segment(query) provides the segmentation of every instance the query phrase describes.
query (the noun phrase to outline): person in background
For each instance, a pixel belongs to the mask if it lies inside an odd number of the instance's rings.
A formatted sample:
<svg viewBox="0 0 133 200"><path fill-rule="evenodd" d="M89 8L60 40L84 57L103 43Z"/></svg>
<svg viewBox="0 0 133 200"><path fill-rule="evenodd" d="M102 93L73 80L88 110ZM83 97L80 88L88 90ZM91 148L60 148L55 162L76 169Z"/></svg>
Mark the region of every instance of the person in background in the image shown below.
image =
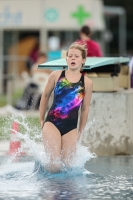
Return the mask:
<svg viewBox="0 0 133 200"><path fill-rule="evenodd" d="M45 63L47 60L47 54L42 52L39 52L37 57L37 61L35 62L31 68L31 84L29 84L33 86L36 85L37 87L37 92L36 90L33 96L32 107L34 107L39 108L40 98L40 96L43 92L45 84L46 85L48 78L52 71L49 69L40 69L39 70L38 65ZM52 94L51 96L48 104L48 108L51 105L52 101ZM34 102L36 105L34 106ZM39 103L36 103L37 102Z"/></svg>
<svg viewBox="0 0 133 200"><path fill-rule="evenodd" d="M50 74L52 71L48 69L38 69L38 65L46 62L47 60L47 54L42 52L39 52L37 57L37 61L32 65L31 70L31 76L32 76L36 73L40 73L41 72L45 73Z"/></svg>
<svg viewBox="0 0 133 200"><path fill-rule="evenodd" d="M24 91L22 95L21 99L19 99L16 103L15 108L22 110L35 110L39 109L40 99L49 76L52 71L48 69L38 69L38 65L43 63L46 62L47 58L47 57L46 53L40 52L39 54L38 52L37 60L33 65L31 68L30 74L30 78L27 74L27 73L23 75L23 79L24 78L26 82L26 87L25 85ZM51 98L48 106L50 106L52 101L52 98Z"/></svg>
<svg viewBox="0 0 133 200"><path fill-rule="evenodd" d="M80 30L79 34L80 36L80 40L76 41L80 43L86 44L87 50L87 57L102 57L102 52L99 44L93 40L91 38L92 34L91 29L87 26L83 26Z"/></svg>

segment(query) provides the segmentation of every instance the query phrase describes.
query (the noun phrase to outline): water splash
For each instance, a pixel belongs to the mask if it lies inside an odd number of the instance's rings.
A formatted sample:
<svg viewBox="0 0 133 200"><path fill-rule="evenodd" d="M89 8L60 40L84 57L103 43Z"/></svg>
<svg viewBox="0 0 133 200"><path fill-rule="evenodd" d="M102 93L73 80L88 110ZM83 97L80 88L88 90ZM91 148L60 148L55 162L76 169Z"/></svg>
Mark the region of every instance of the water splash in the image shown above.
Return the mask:
<svg viewBox="0 0 133 200"><path fill-rule="evenodd" d="M33 172L39 172L44 170L46 174L45 167L46 165L49 160L49 158L45 151L41 151L36 143L36 141L42 142L42 135L40 127L35 125L35 126L28 121L27 117L21 114L17 115L13 115L9 117L8 116L8 120L6 120L5 129L3 129L4 137L5 137L12 131L11 128L11 123L14 121L16 121L19 125L21 128L21 130L15 134L19 137L19 139L23 141L23 144L17 153L8 159L7 163L11 163L14 159L15 161L16 154L19 154L23 149L28 148L28 153L33 156L35 160L35 164ZM94 154L90 153L89 148L82 145L82 136L77 145L77 150L73 160L72 159L71 165L71 169L75 169L77 170L83 168L86 161L95 156ZM89 125L87 122L87 129L94 124L94 122L90 122ZM64 172L67 170L64 166L65 165L61 165L63 166L61 171ZM21 131L22 129L22 133Z"/></svg>
<svg viewBox="0 0 133 200"><path fill-rule="evenodd" d="M53 199L107 199L118 199L133 198L132 190L132 186L133 182L132 176L127 177L125 176L121 176L117 177L99 174L93 174L89 172L84 169L85 162L96 155L90 153L89 148L82 145L82 141L85 136L86 138L86 131L83 135L77 145L77 150L76 155L73 160L70 168L59 173L53 174L49 173L45 170L44 165L48 158L44 151L38 148L37 141L42 142L42 137L40 128L36 125L30 123L26 117L22 116L13 116L8 118L8 120L2 128L5 134L2 135L3 139L6 138L10 138L11 127L12 121L16 120L22 128L17 134L19 138L23 141L22 152L25 147L29 149L29 154L33 157L32 161L18 160L18 162L12 162L12 158L8 158L5 162L0 165L0 199L33 199L31 200L46 199L48 200ZM110 162L106 162L104 157L104 162L99 158L101 161L101 165L98 160L98 169L100 168L104 173L105 170L109 171L108 166L103 169L103 165L108 163L111 168ZM87 127L92 127L95 123L95 121L91 121L93 122L87 123ZM127 164L127 159L123 158L125 159L125 169L127 169ZM117 170L119 171L122 166L121 161ZM115 163L113 159L112 165L113 167ZM132 162L131 164L130 163L132 173ZM131 162L132 158L128 161ZM96 167L95 163L93 167Z"/></svg>

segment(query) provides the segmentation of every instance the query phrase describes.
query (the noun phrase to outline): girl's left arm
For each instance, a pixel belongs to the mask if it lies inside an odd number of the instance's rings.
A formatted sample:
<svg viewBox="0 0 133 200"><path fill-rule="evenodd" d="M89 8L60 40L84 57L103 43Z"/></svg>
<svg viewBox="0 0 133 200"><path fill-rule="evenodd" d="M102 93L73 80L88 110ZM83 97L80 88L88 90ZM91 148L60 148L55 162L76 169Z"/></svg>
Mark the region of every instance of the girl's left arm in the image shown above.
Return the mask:
<svg viewBox="0 0 133 200"><path fill-rule="evenodd" d="M88 118L89 110L90 103L92 94L93 86L92 81L87 77L85 77L85 94L83 102L81 108L80 119L79 123L79 127L78 131L79 137L80 137L84 129Z"/></svg>

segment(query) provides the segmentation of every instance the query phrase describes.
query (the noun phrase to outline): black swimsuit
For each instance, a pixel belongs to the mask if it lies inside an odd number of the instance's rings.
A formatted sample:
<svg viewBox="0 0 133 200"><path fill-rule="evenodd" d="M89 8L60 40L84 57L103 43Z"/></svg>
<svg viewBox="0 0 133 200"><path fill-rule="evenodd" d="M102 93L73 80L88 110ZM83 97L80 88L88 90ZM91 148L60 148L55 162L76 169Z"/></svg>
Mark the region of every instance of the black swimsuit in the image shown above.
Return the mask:
<svg viewBox="0 0 133 200"><path fill-rule="evenodd" d="M78 114L79 108L82 103L84 96L85 92L84 85L84 76L82 73L80 80L76 83L72 83L67 80L65 76L65 69L61 74L56 84L54 91L54 98L53 103L49 111L45 122L50 122L54 124L60 132L62 136L72 130L77 128L78 116Z"/></svg>

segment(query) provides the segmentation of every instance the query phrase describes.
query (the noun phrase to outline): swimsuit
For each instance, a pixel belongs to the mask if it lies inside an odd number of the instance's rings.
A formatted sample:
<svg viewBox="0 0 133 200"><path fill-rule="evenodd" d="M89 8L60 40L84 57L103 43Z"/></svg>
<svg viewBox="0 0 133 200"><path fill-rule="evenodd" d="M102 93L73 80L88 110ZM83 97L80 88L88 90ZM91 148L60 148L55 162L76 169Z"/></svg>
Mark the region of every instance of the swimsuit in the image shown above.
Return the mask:
<svg viewBox="0 0 133 200"><path fill-rule="evenodd" d="M50 109L46 118L45 122L49 122L53 123L60 132L61 134L61 136L67 133L72 130L77 128L78 116L78 112L83 100L85 92L84 85L84 75L82 74L80 79L78 82L74 83L69 82L66 78L65 75L65 70L63 70L56 84L54 91L54 98L53 103Z"/></svg>

